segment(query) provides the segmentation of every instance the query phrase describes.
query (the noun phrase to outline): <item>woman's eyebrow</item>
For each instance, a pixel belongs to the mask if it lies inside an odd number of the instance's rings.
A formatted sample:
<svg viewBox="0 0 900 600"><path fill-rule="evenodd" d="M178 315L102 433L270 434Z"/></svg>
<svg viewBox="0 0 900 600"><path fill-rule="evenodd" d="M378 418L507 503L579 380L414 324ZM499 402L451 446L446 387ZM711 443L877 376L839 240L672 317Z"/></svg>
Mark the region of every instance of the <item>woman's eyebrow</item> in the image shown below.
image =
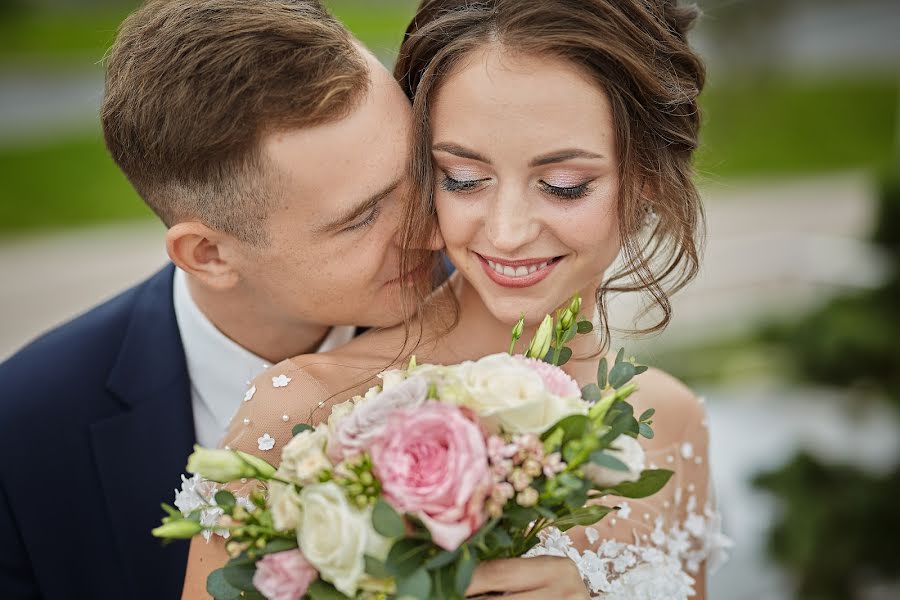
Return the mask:
<svg viewBox="0 0 900 600"><path fill-rule="evenodd" d="M564 149L540 156L532 160L529 164L530 167L534 167L561 162L577 158L598 159L604 158L604 156L599 154L579 149Z"/></svg>
<svg viewBox="0 0 900 600"><path fill-rule="evenodd" d="M490 164L489 160L475 152L455 143L437 143L432 146L432 151L439 151L448 153L459 157L478 161L486 164Z"/></svg>

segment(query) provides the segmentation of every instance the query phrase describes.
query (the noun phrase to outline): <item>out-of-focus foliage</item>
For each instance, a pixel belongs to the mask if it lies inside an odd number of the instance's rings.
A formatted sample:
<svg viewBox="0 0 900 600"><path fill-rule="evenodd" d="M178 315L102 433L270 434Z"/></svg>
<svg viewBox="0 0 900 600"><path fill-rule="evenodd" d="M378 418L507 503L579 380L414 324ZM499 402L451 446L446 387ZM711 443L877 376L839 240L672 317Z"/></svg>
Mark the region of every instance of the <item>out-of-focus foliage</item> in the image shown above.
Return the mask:
<svg viewBox="0 0 900 600"><path fill-rule="evenodd" d="M757 486L774 494L782 501L783 514L769 536L769 549L773 557L793 574L796 600L844 600L861 598L860 590L875 580L893 580L900 576L900 555L897 551L897 541L900 536L900 513L896 505L900 492L900 469L885 476L874 476L848 466L823 464L809 454L801 453L781 469L758 476L754 482Z"/></svg>

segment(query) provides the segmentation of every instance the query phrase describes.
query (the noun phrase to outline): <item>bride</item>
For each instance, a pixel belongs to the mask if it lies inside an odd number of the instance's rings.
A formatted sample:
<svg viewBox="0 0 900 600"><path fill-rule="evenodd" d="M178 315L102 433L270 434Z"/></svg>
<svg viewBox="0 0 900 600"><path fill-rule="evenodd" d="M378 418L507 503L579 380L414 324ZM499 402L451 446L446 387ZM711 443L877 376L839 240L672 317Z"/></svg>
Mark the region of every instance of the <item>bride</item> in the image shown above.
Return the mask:
<svg viewBox="0 0 900 600"><path fill-rule="evenodd" d="M597 335L575 338L573 359L563 367L580 385L594 380L599 359L608 348L607 302L610 292L646 292L660 318L653 330L664 328L670 316L668 294L686 284L697 272L702 211L690 168L700 121L697 100L705 74L685 38L696 12L667 0L544 0L540 2L425 0L408 28L395 73L413 104L416 140L412 166L418 194L408 207L401 234L410 281L429 284L430 264L418 249L442 243L457 272L433 294L421 297L419 315L403 326L366 333L335 352L293 358L276 365L253 382L223 444L276 462L294 423L325 420L330 406L372 386L378 371L404 363L413 352L420 363L454 363L507 349L510 329L522 314L533 327L579 291L584 299L583 313L596 315ZM702 402L674 378L652 368L637 378L639 390L631 399L637 413L654 406L656 438L643 441L650 467L670 468L676 474L661 492L644 500L606 499L621 508L593 527L549 533L529 557L481 565L468 593L512 592L514 598L579 597L670 599L705 598L706 567L725 546L710 499L707 423ZM221 540L207 545L194 541L184 593L203 590L207 573L227 561ZM623 267L611 273L615 258Z"/></svg>

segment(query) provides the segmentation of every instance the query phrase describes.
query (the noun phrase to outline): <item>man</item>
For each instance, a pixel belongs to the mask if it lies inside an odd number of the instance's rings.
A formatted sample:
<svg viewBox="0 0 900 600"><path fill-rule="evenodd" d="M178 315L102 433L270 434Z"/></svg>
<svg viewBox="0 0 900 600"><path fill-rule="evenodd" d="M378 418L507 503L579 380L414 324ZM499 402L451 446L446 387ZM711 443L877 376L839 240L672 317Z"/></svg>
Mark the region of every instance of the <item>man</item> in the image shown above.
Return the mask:
<svg viewBox="0 0 900 600"><path fill-rule="evenodd" d="M141 284L31 343L0 367L0 588L3 599L32 598L175 598L181 590L188 544L164 546L149 533L163 515L158 503L171 500L193 443L215 446L244 394L246 382L270 363L339 343L352 335L351 325L386 326L400 321L398 221L404 194L410 112L408 102L390 74L313 0L193 0L189 2L149 2L124 21L108 60L102 123L109 152L141 196L168 227L164 242L173 264Z"/></svg>

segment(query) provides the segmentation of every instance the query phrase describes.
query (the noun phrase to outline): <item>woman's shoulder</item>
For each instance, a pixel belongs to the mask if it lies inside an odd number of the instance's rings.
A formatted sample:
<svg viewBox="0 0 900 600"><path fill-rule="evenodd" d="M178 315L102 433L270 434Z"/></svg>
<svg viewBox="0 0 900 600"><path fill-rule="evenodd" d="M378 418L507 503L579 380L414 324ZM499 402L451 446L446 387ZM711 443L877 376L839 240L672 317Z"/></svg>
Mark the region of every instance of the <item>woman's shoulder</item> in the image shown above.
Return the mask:
<svg viewBox="0 0 900 600"><path fill-rule="evenodd" d="M638 390L629 399L635 410L635 414L639 415L650 409L654 410L653 418L655 437L651 442L652 446L661 447L688 442L704 435L707 418L703 400L684 383L675 377L659 369L651 368L634 378Z"/></svg>

